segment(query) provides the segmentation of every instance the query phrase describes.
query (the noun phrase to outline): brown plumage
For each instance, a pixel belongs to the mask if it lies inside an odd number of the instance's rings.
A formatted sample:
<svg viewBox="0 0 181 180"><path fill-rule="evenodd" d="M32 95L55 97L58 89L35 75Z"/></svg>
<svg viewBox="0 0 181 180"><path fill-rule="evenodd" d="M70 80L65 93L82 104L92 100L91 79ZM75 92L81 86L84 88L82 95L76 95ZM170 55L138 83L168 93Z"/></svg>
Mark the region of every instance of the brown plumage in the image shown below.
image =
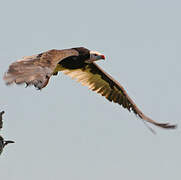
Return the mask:
<svg viewBox="0 0 181 180"><path fill-rule="evenodd" d="M91 51L85 48L71 48L73 49L59 50L51 50L37 55L25 57L22 60L14 62L9 68L9 69L5 75L4 78L7 84L11 84L14 82L18 84L26 83L28 85L33 85L39 89L43 88L47 85L49 80L52 75L57 75L59 70L63 72L63 73L68 75L74 79L77 79L81 84L86 86L90 89L100 94L110 101L117 103L130 111L132 111L142 119L146 121L155 125L163 128L172 129L176 127L175 125L171 125L167 123L158 123L145 115L141 111L132 100L128 95L122 86L108 74L99 67L94 61L105 58L104 55L97 52Z"/></svg>
<svg viewBox="0 0 181 180"><path fill-rule="evenodd" d="M11 84L14 82L17 84L27 83L25 84L29 85L33 85L39 89L41 89L45 87L48 83L49 79L57 65L60 60L73 55L78 55L78 52L75 50L56 50L55 49L36 55L23 57L23 59L17 61L11 64L7 73L5 74L4 79L5 80L7 85Z"/></svg>

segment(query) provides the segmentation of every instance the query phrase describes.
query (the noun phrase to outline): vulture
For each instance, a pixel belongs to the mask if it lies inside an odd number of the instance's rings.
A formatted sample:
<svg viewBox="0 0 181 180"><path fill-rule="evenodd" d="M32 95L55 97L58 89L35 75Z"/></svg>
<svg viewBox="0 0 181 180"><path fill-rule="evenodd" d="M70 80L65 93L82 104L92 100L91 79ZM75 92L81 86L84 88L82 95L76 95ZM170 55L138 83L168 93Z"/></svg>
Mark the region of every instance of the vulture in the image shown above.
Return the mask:
<svg viewBox="0 0 181 180"><path fill-rule="evenodd" d="M16 61L10 65L8 70L5 74L3 78L7 85L14 83L19 84L25 83L26 86L33 85L40 90L48 85L49 80L52 75L57 75L59 71L75 79L83 85L88 87L89 89L98 93L105 97L105 98L111 102L117 103L127 110L131 111L135 114L145 122L148 122L160 127L168 129L174 129L177 125L172 125L168 123L159 123L153 120L147 116L142 112L128 95L124 88L120 84L101 68L94 62L101 60L105 60L105 56L97 51L92 51L86 48L82 47L77 47L75 48L58 50L54 49L38 54L30 56L26 56L21 59Z"/></svg>

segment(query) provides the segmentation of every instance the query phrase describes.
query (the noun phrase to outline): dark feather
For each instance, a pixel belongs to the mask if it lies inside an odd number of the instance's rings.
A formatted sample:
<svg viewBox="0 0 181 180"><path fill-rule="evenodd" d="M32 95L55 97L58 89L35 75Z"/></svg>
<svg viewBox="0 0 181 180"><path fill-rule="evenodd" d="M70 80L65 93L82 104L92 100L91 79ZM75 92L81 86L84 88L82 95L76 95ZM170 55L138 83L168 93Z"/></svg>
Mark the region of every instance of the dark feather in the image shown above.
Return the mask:
<svg viewBox="0 0 181 180"><path fill-rule="evenodd" d="M136 105L133 101L128 95L123 87L115 80L108 74L104 71L97 65L94 63L90 64L89 64L83 68L79 69L64 69L63 72L73 78L77 79L77 81L81 82L81 84L86 86L90 89L106 97L109 101L117 103L130 111L132 111L142 119L157 126L164 128L171 129L176 128L176 125L171 125L167 123L158 123L145 115L141 111Z"/></svg>

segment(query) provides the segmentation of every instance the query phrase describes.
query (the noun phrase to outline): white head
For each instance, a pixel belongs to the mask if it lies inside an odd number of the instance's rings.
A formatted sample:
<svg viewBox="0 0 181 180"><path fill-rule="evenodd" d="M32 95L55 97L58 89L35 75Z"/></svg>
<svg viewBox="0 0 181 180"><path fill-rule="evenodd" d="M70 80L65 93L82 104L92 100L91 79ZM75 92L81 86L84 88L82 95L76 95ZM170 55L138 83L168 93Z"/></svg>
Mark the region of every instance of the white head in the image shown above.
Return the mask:
<svg viewBox="0 0 181 180"><path fill-rule="evenodd" d="M96 51L90 51L90 59L88 59L84 62L89 63L91 63L95 61L103 59L104 60L105 60L105 56L102 54Z"/></svg>

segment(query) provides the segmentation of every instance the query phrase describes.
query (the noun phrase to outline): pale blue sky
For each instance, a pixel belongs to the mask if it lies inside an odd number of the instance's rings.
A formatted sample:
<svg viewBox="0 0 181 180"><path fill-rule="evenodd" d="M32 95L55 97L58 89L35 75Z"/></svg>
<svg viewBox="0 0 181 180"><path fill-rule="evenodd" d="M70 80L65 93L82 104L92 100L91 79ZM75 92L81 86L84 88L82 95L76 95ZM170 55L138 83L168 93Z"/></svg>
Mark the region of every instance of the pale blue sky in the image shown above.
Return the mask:
<svg viewBox="0 0 181 180"><path fill-rule="evenodd" d="M0 77L1 94L0 109L6 111L4 118L4 128L1 134L7 139L14 139L17 143L7 146L0 158L0 179L7 180L30 180L35 179L52 180L108 180L112 179L117 180L151 180L156 179L163 180L181 180L181 146L180 142L181 136L180 129L167 131L153 126L157 133L155 137L138 118L116 104L110 103L102 97L82 86L59 72L59 75L51 79L49 86L41 91L21 86L15 86L7 87ZM58 0L47 1L37 0L26 1L22 0L15 1L2 1L0 8L0 20L1 24L0 33L0 73L2 77L9 64L21 57L38 53L54 48L61 49L82 46L99 51L106 55L106 61L97 62L102 67L124 86L128 93L145 113L155 120L162 122L167 122L180 124L181 88L180 78L181 56L181 25L180 21L181 13L181 1L151 0L99 1L95 0L89 1L78 0L74 1Z"/></svg>

